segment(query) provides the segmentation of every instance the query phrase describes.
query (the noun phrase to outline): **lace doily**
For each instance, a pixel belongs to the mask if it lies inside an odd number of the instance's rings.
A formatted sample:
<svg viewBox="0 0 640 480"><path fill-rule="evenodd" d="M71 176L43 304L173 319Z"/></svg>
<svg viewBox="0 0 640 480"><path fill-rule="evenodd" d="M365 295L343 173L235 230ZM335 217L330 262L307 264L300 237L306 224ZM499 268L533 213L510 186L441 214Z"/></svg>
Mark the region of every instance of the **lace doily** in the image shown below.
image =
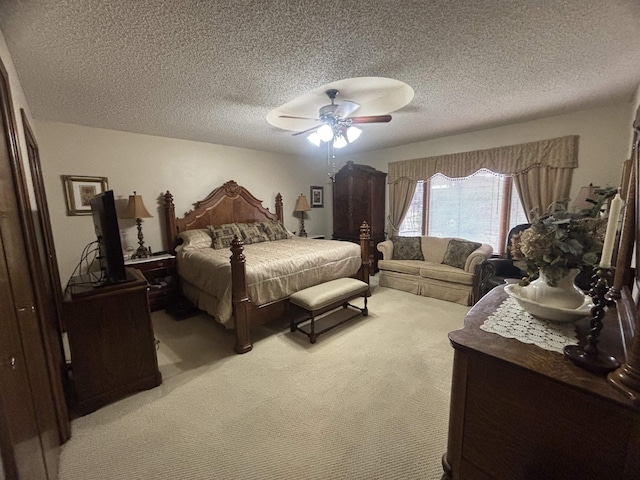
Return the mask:
<svg viewBox="0 0 640 480"><path fill-rule="evenodd" d="M555 323L535 318L525 311L512 297L508 297L497 309L493 314L488 317L480 327L482 330L499 335L506 338L512 338L524 343L533 344L546 350L563 353L563 347L567 345L574 345L578 343L573 322L563 323Z"/></svg>

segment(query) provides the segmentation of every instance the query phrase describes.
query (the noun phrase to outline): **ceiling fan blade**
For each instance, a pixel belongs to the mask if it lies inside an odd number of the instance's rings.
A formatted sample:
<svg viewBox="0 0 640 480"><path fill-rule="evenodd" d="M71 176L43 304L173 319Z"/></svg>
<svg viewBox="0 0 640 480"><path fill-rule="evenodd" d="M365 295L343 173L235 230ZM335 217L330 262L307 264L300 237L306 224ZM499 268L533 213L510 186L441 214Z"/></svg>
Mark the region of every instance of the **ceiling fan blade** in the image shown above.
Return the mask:
<svg viewBox="0 0 640 480"><path fill-rule="evenodd" d="M279 115L279 118L297 119L304 120L311 120L318 121L321 120L317 118L303 117L295 116L283 115Z"/></svg>
<svg viewBox="0 0 640 480"><path fill-rule="evenodd" d="M391 115L379 115L375 116L367 116L353 117L346 119L354 124L375 123L387 123L391 121L392 117Z"/></svg>
<svg viewBox="0 0 640 480"><path fill-rule="evenodd" d="M296 132L293 134L291 135L294 136L304 134L312 131L317 129L322 125L319 125L302 131Z"/></svg>
<svg viewBox="0 0 640 480"><path fill-rule="evenodd" d="M351 113L355 112L360 106L358 103L350 101L344 101L338 104L336 110L335 108L334 115L337 117L344 118L348 117Z"/></svg>

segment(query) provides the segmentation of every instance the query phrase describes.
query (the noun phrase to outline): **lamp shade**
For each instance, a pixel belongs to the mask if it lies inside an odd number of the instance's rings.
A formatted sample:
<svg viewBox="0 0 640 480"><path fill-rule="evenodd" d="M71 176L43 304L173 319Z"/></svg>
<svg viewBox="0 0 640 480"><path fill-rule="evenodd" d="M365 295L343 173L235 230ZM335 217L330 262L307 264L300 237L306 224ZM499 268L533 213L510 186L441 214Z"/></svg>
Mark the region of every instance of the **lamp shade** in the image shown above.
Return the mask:
<svg viewBox="0 0 640 480"><path fill-rule="evenodd" d="M307 197L302 194L297 198L296 203L294 208L294 212L302 212L311 210L311 209L308 202L306 198Z"/></svg>
<svg viewBox="0 0 640 480"><path fill-rule="evenodd" d="M334 140L333 144L334 148L341 148L345 147L348 143L344 136L341 134L334 138Z"/></svg>
<svg viewBox="0 0 640 480"><path fill-rule="evenodd" d="M129 201L127 206L121 217L126 219L147 218L152 218L152 216L145 207L141 196L137 195L134 190L134 194L129 196Z"/></svg>
<svg viewBox="0 0 640 480"><path fill-rule="evenodd" d="M317 132L312 132L311 134L307 136L307 140L311 143L317 147L319 147L321 142L320 136L319 136Z"/></svg>
<svg viewBox="0 0 640 480"><path fill-rule="evenodd" d="M325 124L318 128L317 132L319 137L321 141L327 142L333 139L334 134L333 130L329 125Z"/></svg>
<svg viewBox="0 0 640 480"><path fill-rule="evenodd" d="M349 143L351 143L358 139L360 135L362 132L362 130L356 127L350 126L346 131L347 138Z"/></svg>
<svg viewBox="0 0 640 480"><path fill-rule="evenodd" d="M595 203L594 203L597 196L595 192L596 189L599 188L591 184L588 186L583 186L574 201L572 205L573 209L577 211L585 210L589 210L593 207ZM593 200L594 202L588 202L587 199Z"/></svg>

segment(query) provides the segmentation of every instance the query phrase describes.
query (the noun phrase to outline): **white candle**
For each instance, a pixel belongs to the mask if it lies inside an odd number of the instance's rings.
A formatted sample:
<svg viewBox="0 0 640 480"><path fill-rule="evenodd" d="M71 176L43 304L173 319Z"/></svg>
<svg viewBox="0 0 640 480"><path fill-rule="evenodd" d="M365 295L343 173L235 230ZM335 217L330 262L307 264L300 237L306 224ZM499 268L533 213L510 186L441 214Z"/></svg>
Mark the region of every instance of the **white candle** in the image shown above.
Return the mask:
<svg viewBox="0 0 640 480"><path fill-rule="evenodd" d="M622 207L623 202L618 192L615 196L610 205L606 234L605 235L601 258L599 266L602 268L610 268L613 251L616 235L619 215Z"/></svg>

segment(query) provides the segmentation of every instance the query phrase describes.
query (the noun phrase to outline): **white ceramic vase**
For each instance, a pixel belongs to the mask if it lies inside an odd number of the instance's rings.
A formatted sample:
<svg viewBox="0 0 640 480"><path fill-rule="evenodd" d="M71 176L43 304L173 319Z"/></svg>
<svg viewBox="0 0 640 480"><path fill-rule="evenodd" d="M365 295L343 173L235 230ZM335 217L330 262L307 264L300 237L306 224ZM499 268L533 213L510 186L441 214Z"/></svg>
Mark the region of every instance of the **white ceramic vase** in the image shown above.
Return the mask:
<svg viewBox="0 0 640 480"><path fill-rule="evenodd" d="M571 269L566 276L559 280L556 286L549 286L543 270L540 270L538 279L531 282L528 286L524 287L528 298L540 304L558 308L566 308L570 309L582 306L585 300L585 295L574 283L575 278L579 272L579 269Z"/></svg>

